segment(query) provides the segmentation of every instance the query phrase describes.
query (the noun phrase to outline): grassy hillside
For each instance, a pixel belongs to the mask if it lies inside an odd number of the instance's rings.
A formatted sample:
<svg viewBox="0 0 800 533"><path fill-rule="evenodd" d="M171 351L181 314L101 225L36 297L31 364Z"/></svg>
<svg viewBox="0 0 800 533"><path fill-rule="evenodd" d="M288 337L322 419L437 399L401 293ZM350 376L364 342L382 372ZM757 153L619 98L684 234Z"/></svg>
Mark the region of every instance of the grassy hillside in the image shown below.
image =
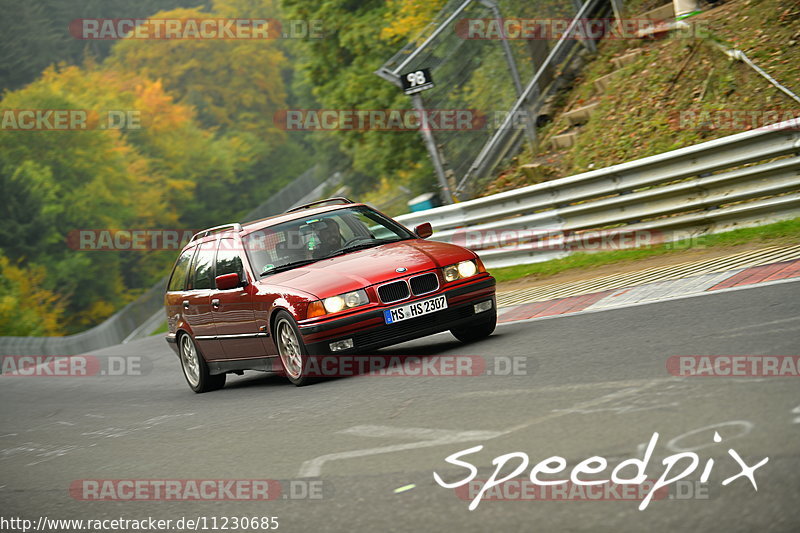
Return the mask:
<svg viewBox="0 0 800 533"><path fill-rule="evenodd" d="M755 111L774 110L800 117L800 105L779 91L745 64L730 59L718 48L712 44L712 40L743 51L761 68L796 93L800 93L800 0L732 0L691 19L708 32L711 38L697 38L676 34L661 40L606 40L599 45L597 54L569 90L559 95L556 110L564 111L595 102L600 104L587 123L579 128L577 144L569 149L558 151L550 149L550 138L573 129L564 117L557 115L555 120L540 130L540 147L538 153L524 152L484 188L483 196L536 182L519 170L519 165L532 162L541 164L545 179L553 179L652 155L735 133L731 130L701 129L680 118L680 111L750 110ZM642 53L613 79L603 95L596 92L593 81L615 70L611 60L637 49ZM628 16L635 18L637 14L663 3L648 1L630 3Z"/></svg>

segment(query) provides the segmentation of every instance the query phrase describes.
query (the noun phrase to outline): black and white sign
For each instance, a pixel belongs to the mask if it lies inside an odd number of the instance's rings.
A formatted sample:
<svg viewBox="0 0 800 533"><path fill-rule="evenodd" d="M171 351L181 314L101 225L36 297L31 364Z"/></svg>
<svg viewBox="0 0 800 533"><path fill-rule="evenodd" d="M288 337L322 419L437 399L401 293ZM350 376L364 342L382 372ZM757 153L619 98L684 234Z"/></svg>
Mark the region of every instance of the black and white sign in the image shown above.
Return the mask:
<svg viewBox="0 0 800 533"><path fill-rule="evenodd" d="M403 74L401 76L402 87L405 94L409 95L433 88L434 84L429 69L423 68Z"/></svg>

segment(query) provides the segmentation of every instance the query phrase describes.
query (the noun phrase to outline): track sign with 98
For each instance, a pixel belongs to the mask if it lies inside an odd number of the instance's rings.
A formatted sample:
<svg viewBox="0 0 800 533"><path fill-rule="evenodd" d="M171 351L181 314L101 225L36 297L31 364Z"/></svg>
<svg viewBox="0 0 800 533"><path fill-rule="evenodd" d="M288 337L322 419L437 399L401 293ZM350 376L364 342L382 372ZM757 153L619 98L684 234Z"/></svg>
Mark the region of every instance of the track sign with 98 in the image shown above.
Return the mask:
<svg viewBox="0 0 800 533"><path fill-rule="evenodd" d="M429 89L433 88L434 84L429 69L423 68L403 74L401 76L402 87L405 94L409 95Z"/></svg>

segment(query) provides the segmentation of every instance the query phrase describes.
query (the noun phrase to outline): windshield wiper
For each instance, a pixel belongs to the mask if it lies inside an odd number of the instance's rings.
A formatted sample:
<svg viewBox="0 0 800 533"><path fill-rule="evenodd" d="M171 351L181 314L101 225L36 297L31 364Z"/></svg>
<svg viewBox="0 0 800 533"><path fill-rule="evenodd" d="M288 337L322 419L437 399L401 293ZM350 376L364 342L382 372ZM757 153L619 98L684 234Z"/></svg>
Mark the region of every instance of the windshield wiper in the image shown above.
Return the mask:
<svg viewBox="0 0 800 533"><path fill-rule="evenodd" d="M319 259L310 259L277 266L268 270L264 271L259 275L262 277L271 274L288 270L314 263L319 261Z"/></svg>

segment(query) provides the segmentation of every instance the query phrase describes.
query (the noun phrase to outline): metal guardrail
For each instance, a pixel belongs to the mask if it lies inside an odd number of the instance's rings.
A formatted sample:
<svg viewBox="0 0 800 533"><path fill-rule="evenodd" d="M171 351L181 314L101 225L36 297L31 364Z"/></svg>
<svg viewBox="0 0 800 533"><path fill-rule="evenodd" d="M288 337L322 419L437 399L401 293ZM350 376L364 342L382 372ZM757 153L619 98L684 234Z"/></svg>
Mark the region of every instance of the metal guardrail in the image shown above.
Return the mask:
<svg viewBox="0 0 800 533"><path fill-rule="evenodd" d="M477 251L489 268L537 262L568 255L568 239L558 246L563 236L608 229L631 231L657 231L664 240L673 240L781 219L800 216L800 118L776 124L649 157L482 198L398 217L399 221L409 226L431 221L435 231L432 239L463 244Z"/></svg>
<svg viewBox="0 0 800 533"><path fill-rule="evenodd" d="M97 326L76 334L59 337L0 337L0 355L73 355L121 343L132 331L152 317L154 309L162 307L167 278L165 277L136 300L132 302Z"/></svg>
<svg viewBox="0 0 800 533"><path fill-rule="evenodd" d="M800 117L788 121L637 160L465 202L400 216L397 220L408 226L430 221L436 231L432 239L447 242L456 241L476 250L489 268L537 262L568 255L569 251L552 246L553 242L566 245L579 233L610 228L628 231L659 231L670 240L800 216ZM123 342L143 324L153 323L153 314L161 309L165 279L137 300L103 323L85 332L65 337L0 337L0 354L29 355L76 354ZM503 247L490 239L479 239L471 246L470 233L498 235ZM295 203L299 203L320 192L317 188ZM538 245L548 239L548 246Z"/></svg>

